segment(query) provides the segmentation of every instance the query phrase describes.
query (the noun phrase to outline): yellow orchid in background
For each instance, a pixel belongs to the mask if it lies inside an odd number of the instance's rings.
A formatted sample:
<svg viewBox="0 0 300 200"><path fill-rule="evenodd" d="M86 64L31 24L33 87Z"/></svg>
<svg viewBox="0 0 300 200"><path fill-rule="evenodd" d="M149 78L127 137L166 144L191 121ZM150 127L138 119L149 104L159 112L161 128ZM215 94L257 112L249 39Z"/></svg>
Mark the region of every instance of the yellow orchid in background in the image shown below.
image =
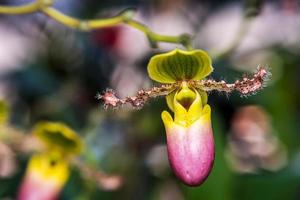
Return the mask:
<svg viewBox="0 0 300 200"><path fill-rule="evenodd" d="M38 154L32 156L28 164L25 177L22 183L21 189L18 194L18 200L29 200L33 199L48 200L52 200L56 199L60 191L63 187L68 179L69 175L69 169L68 162L58 154L52 153L44 153Z"/></svg>
<svg viewBox="0 0 300 200"><path fill-rule="evenodd" d="M148 65L148 74L151 79L163 84L146 90L137 91L137 95L120 99L115 94L114 90L107 90L102 95L98 94L96 98L104 100L104 108L110 107L114 108L126 104L130 104L134 107L140 108L151 98L162 96L166 96L167 105L174 113L174 117L167 111L163 111L161 115L166 130L168 155L170 164L176 176L186 184L192 186L197 186L204 182L212 168L214 160L214 141L211 123L211 109L207 102L207 92L214 90L221 91L229 93L235 90L244 95L250 95L262 88L270 73L265 68L259 68L252 78L245 77L241 80L238 80L231 84L229 84L224 81L217 81L205 78L213 71L211 59L205 51L201 50L196 50L188 51L176 49L174 51L153 56Z"/></svg>
<svg viewBox="0 0 300 200"><path fill-rule="evenodd" d="M45 148L42 152L34 154L29 161L24 179L21 185L18 195L18 200L55 200L68 179L70 173L69 164L70 159L81 152L83 147L81 140L75 131L74 131L64 124L56 122L41 122L36 125L32 133L44 144Z"/></svg>

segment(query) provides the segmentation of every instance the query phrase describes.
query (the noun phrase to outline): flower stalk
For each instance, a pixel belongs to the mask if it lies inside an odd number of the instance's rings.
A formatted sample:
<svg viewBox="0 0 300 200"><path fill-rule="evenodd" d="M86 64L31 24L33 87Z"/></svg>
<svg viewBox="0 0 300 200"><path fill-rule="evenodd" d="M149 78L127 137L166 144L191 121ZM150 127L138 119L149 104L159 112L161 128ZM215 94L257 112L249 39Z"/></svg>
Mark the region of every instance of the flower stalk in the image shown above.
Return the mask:
<svg viewBox="0 0 300 200"><path fill-rule="evenodd" d="M155 48L159 45L156 43L161 42L179 44L187 49L191 50L192 48L191 43L192 37L188 34L185 33L183 34L172 36L174 35L165 35L156 33L148 27L142 23L133 19L135 13L135 9L126 9L121 12L115 16L107 18L101 19L80 19L69 16L52 7L53 0L37 0L34 2L23 5L17 6L0 6L0 14L18 15L39 12L60 23L70 28L75 29L81 31L91 31L97 29L110 27L119 25L124 24L129 26L144 33L148 39L151 46Z"/></svg>

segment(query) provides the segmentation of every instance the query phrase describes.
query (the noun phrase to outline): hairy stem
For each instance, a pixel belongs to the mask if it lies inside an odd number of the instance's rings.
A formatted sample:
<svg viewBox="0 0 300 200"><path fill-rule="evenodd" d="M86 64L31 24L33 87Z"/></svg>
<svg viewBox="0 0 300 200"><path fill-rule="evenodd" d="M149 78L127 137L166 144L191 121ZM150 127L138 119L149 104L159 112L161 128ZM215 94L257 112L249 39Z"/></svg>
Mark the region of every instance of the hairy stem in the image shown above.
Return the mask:
<svg viewBox="0 0 300 200"><path fill-rule="evenodd" d="M209 79L207 80L193 81L189 83L194 87L202 90L207 91L217 90L217 91L229 93L233 91L238 91L241 95L245 96L250 95L255 93L264 87L266 82L271 74L266 68L260 68L260 66L254 74L252 78L246 77L240 80L236 80L235 82L230 84L225 82L226 81L217 81Z"/></svg>
<svg viewBox="0 0 300 200"><path fill-rule="evenodd" d="M146 90L139 90L135 96L127 97L123 99L120 99L116 96L114 91L110 89L106 90L103 94L99 94L95 97L98 99L103 100L104 104L104 108L110 108L108 107L116 108L123 105L128 104L136 108L140 108L144 106L144 105L149 99L154 98L160 96L164 96L168 94L178 87L178 84L170 84L166 85L162 85L158 87L154 87L150 89Z"/></svg>
<svg viewBox="0 0 300 200"><path fill-rule="evenodd" d="M188 83L189 87L191 87L202 90L206 92L216 90L216 91L230 93L234 91L238 92L243 96L254 94L265 86L266 82L271 74L267 69L263 68L258 68L254 74L252 78L244 77L243 79L235 81L234 83L227 83L224 81L216 81L211 79L195 81L196 80L184 80ZM131 105L132 107L139 108L143 107L146 102L152 98L160 96L165 96L175 90L180 89L182 85L182 80L172 84L162 85L158 87L154 87L147 90L139 90L135 96L127 97L123 99L116 97L115 92L110 89L106 90L103 94L97 94L96 98L104 101L104 108L117 108L120 106L127 104Z"/></svg>

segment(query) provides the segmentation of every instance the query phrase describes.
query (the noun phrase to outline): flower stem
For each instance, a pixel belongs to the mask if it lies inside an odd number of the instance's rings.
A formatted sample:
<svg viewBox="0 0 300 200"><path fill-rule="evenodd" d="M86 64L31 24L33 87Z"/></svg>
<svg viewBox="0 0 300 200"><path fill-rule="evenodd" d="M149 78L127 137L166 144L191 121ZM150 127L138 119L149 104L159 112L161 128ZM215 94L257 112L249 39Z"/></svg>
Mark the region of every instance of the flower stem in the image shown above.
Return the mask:
<svg viewBox="0 0 300 200"><path fill-rule="evenodd" d="M36 2L30 3L25 5L17 6L0 6L0 14L8 14L13 15L33 13L38 11L46 15L56 21L68 27L82 31L90 31L94 29L109 27L114 26L121 24L125 24L142 32L146 35L152 47L157 47L157 42L162 42L169 43L180 44L188 50L192 50L191 40L192 40L191 36L187 34L183 34L174 36L170 35L164 35L153 32L150 28L140 22L133 19L134 11L129 9L125 10L119 14L113 17L102 19L92 19L84 20L75 18L67 15L59 11L51 6L53 2L52 0L36 0Z"/></svg>

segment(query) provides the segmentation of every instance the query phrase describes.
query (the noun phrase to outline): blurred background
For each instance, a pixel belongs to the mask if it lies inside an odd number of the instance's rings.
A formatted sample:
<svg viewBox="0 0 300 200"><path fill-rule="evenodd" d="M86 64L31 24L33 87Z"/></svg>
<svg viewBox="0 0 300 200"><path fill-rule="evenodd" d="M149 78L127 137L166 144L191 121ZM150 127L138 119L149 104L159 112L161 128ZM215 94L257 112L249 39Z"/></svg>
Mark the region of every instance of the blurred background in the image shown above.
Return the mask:
<svg viewBox="0 0 300 200"><path fill-rule="evenodd" d="M159 43L159 47L155 49L151 48L144 34L125 25L85 32L70 29L39 13L18 16L0 15L0 120L2 124L0 134L0 199L15 199L26 173L26 167L33 153L34 143L30 138L32 129L36 123L47 120L63 123L76 131L85 145L84 151L70 165L70 176L60 192L59 200L112 199L181 200L187 199L232 200L265 200L300 199L300 7L299 0L260 1L256 0L235 1L181 0L100 0L62 0L55 2L54 7L66 14L80 18L110 17L129 7L137 7L136 18L158 33L172 35L189 33L194 35L193 46L197 48L206 50L213 59L214 73L210 76L217 80L224 79L231 82L254 71L259 66L266 66L271 70L272 76L266 87L255 95L241 98L237 93L227 94L215 92L210 93L208 102L212 108L212 123L216 145L216 160L211 174L201 187L187 187L176 179L169 166L166 151L165 131L160 116L161 112L168 108L164 98L156 98L139 111L125 106L119 109L104 110L101 103L95 98L96 94L108 88L114 88L119 98L134 94L138 89L151 87L154 83L148 78L146 68L150 57L156 53L168 51L181 46L171 44ZM31 2L23 0L0 0L1 5L17 5ZM92 169L97 176L91 175L86 168Z"/></svg>

